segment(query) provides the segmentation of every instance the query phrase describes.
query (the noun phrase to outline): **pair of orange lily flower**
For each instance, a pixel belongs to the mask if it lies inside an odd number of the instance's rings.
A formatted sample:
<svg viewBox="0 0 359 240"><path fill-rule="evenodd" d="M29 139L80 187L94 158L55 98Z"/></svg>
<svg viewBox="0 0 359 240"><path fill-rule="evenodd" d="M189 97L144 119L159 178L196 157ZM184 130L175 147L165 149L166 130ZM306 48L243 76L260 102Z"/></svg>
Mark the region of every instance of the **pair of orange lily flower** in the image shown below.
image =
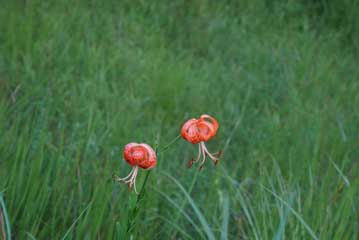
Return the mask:
<svg viewBox="0 0 359 240"><path fill-rule="evenodd" d="M207 156L213 161L215 165L218 163L221 152L215 153L210 153L204 143L212 139L216 135L219 125L216 119L206 114L197 119L193 118L185 122L181 129L181 137L192 144L198 144L198 154L196 158L189 161L188 166L191 167L195 163L199 161L202 155L202 160L199 167L201 171L206 161ZM157 163L157 157L156 153L148 144L142 143L129 143L124 147L123 154L124 159L132 168L131 172L125 178L116 178L115 181L123 182L129 185L130 190L133 186L136 193L137 193L136 184L136 178L139 168L146 169L151 169L155 167Z"/></svg>

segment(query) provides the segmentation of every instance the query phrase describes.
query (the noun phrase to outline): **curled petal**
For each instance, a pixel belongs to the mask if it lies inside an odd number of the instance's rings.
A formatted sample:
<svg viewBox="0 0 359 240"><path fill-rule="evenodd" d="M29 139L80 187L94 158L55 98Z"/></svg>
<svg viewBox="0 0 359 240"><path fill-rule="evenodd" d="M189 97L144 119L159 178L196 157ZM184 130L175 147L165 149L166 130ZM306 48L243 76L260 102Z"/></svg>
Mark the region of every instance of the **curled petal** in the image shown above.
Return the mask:
<svg viewBox="0 0 359 240"><path fill-rule="evenodd" d="M129 165L134 166L136 165L136 161L133 158L133 151L134 147L138 146L138 144L136 143L128 143L130 144L126 144L123 151L123 156L125 160L126 160Z"/></svg>
<svg viewBox="0 0 359 240"><path fill-rule="evenodd" d="M215 136L216 132L214 126L210 123L206 121L200 121L197 125L197 127L199 131L199 135L201 139L201 141L203 141L205 142L209 140L214 136Z"/></svg>
<svg viewBox="0 0 359 240"><path fill-rule="evenodd" d="M134 143L130 143L125 146L123 153L124 158L126 162L127 162L132 166L137 166L144 169L149 169L155 167L157 160L156 154L154 150L147 144L141 143L142 144Z"/></svg>
<svg viewBox="0 0 359 240"><path fill-rule="evenodd" d="M146 157L138 161L138 166L141 168L146 169L150 169L155 167L157 163L157 157L155 151L147 144L143 144L145 143L139 145L144 148L146 151Z"/></svg>
<svg viewBox="0 0 359 240"><path fill-rule="evenodd" d="M209 122L213 124L214 130L216 133L219 127L219 124L217 120L213 117L209 115L205 114L204 114L202 115L201 115L200 119L202 119L208 122L209 119Z"/></svg>
<svg viewBox="0 0 359 240"><path fill-rule="evenodd" d="M186 140L194 144L199 143L201 140L198 128L197 126L198 120L194 119L190 119L184 124L181 130L181 136Z"/></svg>
<svg viewBox="0 0 359 240"><path fill-rule="evenodd" d="M202 142L206 142L208 141L215 136L219 127L217 120L209 115L205 114L203 114L199 119L195 119L193 118L189 120L182 126L181 131L181 135L184 139L193 144L196 144Z"/></svg>
<svg viewBox="0 0 359 240"><path fill-rule="evenodd" d="M182 132L186 132L190 126L191 126L197 123L197 119L193 118L185 122L183 126L182 125L181 133L182 135Z"/></svg>

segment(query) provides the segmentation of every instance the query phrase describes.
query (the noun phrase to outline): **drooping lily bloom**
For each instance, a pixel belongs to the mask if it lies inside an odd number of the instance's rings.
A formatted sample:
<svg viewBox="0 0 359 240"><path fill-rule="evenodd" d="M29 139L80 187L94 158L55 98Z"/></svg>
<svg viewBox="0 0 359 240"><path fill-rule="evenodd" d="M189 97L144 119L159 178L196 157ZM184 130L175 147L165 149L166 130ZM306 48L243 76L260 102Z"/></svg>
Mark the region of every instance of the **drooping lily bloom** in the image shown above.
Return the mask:
<svg viewBox="0 0 359 240"><path fill-rule="evenodd" d="M181 129L181 136L187 141L193 144L198 144L198 154L196 158L189 161L188 166L191 167L195 163L199 161L202 155L202 160L199 169L200 171L203 167L207 156L213 161L215 165L218 163L221 154L221 150L217 153L210 153L204 143L212 139L216 135L219 125L216 119L210 116L205 114L198 119L193 118L185 122Z"/></svg>
<svg viewBox="0 0 359 240"><path fill-rule="evenodd" d="M146 169L151 169L155 167L157 162L157 157L155 152L148 144L142 143L129 143L124 147L123 154L124 159L128 164L132 166L131 172L126 177L120 178L114 175L114 180L119 182L123 182L129 185L129 190L131 190L133 186L135 191L137 195L136 182L136 177L138 173L139 168Z"/></svg>

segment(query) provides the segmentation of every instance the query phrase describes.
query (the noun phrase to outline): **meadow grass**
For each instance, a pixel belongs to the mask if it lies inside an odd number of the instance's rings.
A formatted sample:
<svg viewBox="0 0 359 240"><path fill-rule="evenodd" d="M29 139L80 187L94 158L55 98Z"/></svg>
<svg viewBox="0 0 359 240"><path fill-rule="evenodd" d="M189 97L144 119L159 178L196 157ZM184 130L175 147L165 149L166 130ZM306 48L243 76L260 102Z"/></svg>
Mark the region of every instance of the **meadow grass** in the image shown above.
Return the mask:
<svg viewBox="0 0 359 240"><path fill-rule="evenodd" d="M2 0L0 10L0 189L14 239L121 239L121 229L127 222L127 211L135 198L133 193L129 194L125 185L116 185L111 178L113 173L124 176L130 169L122 159L122 147L129 142L146 142L153 146L157 140L161 148L177 136L182 123L187 119L205 113L215 116L221 124L218 134L208 145L211 151L223 149L223 156L217 168L208 160L203 171L187 168L187 162L196 152L196 147L182 140L159 155L158 165L151 174L132 235L133 239L359 239L359 80L358 55L359 1L211 1L207 0L195 1L20 1ZM139 185L146 173L140 170Z"/></svg>

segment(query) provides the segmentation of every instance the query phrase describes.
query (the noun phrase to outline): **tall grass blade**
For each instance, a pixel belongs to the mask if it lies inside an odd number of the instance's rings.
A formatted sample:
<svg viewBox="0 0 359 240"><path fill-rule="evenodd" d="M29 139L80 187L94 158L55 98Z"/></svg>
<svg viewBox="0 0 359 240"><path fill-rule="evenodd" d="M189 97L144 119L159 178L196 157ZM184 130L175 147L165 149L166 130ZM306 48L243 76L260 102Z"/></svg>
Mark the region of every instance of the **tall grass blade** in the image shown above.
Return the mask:
<svg viewBox="0 0 359 240"><path fill-rule="evenodd" d="M186 231L179 227L180 226L176 223L178 222L174 222L162 216L159 216L157 217L166 222L174 228L179 232L183 235L182 236L186 237L188 239L194 239L187 233L186 232Z"/></svg>
<svg viewBox="0 0 359 240"><path fill-rule="evenodd" d="M227 194L228 193L224 194L223 201L222 219L221 232L221 240L227 240L228 238L228 231L229 217L229 204L230 206L229 199Z"/></svg>
<svg viewBox="0 0 359 240"><path fill-rule="evenodd" d="M62 240L65 240L68 236L76 224L82 216L83 215L84 215L87 210L88 210L92 203L91 201L88 205L80 214L75 220L68 230L62 238Z"/></svg>
<svg viewBox="0 0 359 240"><path fill-rule="evenodd" d="M252 229L254 236L255 239L257 240L261 239L257 230L255 222L254 213L252 218L252 215L251 206L248 206L245 199L242 194L240 189L239 188L237 192L239 199L240 203L244 213L248 221L250 226Z"/></svg>
<svg viewBox="0 0 359 240"><path fill-rule="evenodd" d="M177 209L178 209L178 213L183 215L190 224L195 228L198 233L200 233L203 238L204 240L205 238L202 233L200 229L197 225L188 214L184 211L182 207L180 206L167 195L163 192L157 189L156 189L152 188L161 195L171 204ZM178 218L174 218L175 222L179 221L178 220Z"/></svg>
<svg viewBox="0 0 359 240"><path fill-rule="evenodd" d="M348 187L350 186L350 182L349 180L342 171L332 159L330 157L330 162L332 163L334 167L342 178L343 178L343 180Z"/></svg>
<svg viewBox="0 0 359 240"><path fill-rule="evenodd" d="M280 222L278 228L274 237L275 240L277 240L284 239L285 227L289 213L289 208L286 206L282 215L281 213ZM290 200L291 203L294 199L294 194L292 194Z"/></svg>
<svg viewBox="0 0 359 240"><path fill-rule="evenodd" d="M4 199L3 198L3 194L4 193L0 192L0 213L1 211L4 219L4 224L5 224L7 240L11 240L11 230L10 223L6 208Z"/></svg>
<svg viewBox="0 0 359 240"><path fill-rule="evenodd" d="M34 237L31 233L27 232L26 231L26 235L30 238L29 239L33 240L37 240L35 236Z"/></svg>
<svg viewBox="0 0 359 240"><path fill-rule="evenodd" d="M313 239L318 240L320 240L319 239L314 232L301 216L291 207L289 203L288 203L275 193L266 187L265 186L261 186L267 191L270 192L273 196L279 200L287 207L288 207L289 211L301 222L304 227L308 232Z"/></svg>
<svg viewBox="0 0 359 240"><path fill-rule="evenodd" d="M211 229L211 228L203 215L191 197L184 188L179 181L178 181L167 173L164 173L167 177L171 179L179 188L183 193L185 195L194 211L200 222L209 240L214 240L216 239Z"/></svg>

